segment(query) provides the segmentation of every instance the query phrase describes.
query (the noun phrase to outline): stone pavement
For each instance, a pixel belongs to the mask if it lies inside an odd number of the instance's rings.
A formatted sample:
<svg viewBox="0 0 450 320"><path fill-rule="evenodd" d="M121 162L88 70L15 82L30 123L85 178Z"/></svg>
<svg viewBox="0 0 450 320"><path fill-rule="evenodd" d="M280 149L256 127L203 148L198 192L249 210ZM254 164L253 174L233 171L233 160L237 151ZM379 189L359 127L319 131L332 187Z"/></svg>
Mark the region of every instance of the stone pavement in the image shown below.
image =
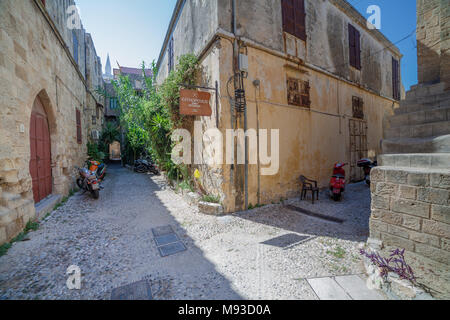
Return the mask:
<svg viewBox="0 0 450 320"><path fill-rule="evenodd" d="M320 300L383 300L388 299L382 293L375 290L368 289L364 276L356 275L345 276L329 277L309 279L307 280L314 292Z"/></svg>
<svg viewBox="0 0 450 320"><path fill-rule="evenodd" d="M316 300L321 298L306 279L344 276L364 273L364 269L358 247L367 241L370 209L369 188L363 184L349 185L347 195L341 203L335 203L322 194L320 202L313 206L310 201L291 200L284 203L345 220L341 224L302 214L289 209L281 203L223 217L215 217L201 214L197 207L188 205L182 197L171 190L162 178L133 173L119 167L110 169L99 200L94 200L87 194L77 194L64 205L52 213L41 225L38 231L29 233L27 241L15 243L6 256L0 257L0 300L5 299L111 299L113 291L118 299L150 297L155 300L202 299L258 299ZM71 265L79 266L82 273L81 290L68 290L66 270ZM187 249L162 258L159 248L176 243L182 245ZM349 293L352 298L359 298L356 294Z"/></svg>

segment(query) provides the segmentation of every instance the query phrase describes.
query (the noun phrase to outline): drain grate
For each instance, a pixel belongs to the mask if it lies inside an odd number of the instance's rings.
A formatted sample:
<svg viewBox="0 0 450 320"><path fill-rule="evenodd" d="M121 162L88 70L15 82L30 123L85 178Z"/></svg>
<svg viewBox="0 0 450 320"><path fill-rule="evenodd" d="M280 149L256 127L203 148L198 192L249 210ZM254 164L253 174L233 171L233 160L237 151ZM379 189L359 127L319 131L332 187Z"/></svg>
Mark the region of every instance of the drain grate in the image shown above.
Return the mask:
<svg viewBox="0 0 450 320"><path fill-rule="evenodd" d="M156 237L162 236L174 233L174 232L171 226L170 225L168 226L164 226L152 229L153 236Z"/></svg>
<svg viewBox="0 0 450 320"><path fill-rule="evenodd" d="M312 238L309 236L301 236L297 234L288 234L262 242L262 244L282 248L286 248L295 246L307 241L308 240Z"/></svg>
<svg viewBox="0 0 450 320"><path fill-rule="evenodd" d="M153 234L155 243L157 247L161 257L165 257L169 256L186 251L187 250L186 246L182 243L180 239L177 235L173 230L171 226L165 226L152 229Z"/></svg>
<svg viewBox="0 0 450 320"><path fill-rule="evenodd" d="M111 294L111 300L121 300L132 301L139 300L143 301L148 300L153 300L153 298L149 281L143 280L141 281L124 286L114 289Z"/></svg>
<svg viewBox="0 0 450 320"><path fill-rule="evenodd" d="M290 205L286 205L285 207L290 210L291 210L310 216L324 220L341 224L345 222L345 220L344 220L330 216L325 215L313 212L305 209Z"/></svg>
<svg viewBox="0 0 450 320"><path fill-rule="evenodd" d="M155 237L155 242L158 247L166 245L173 243L180 241L179 240L178 236L174 233L170 234Z"/></svg>
<svg viewBox="0 0 450 320"><path fill-rule="evenodd" d="M179 242L175 242L170 244L159 247L158 247L161 257L165 257L169 256L186 251L187 249L183 243Z"/></svg>

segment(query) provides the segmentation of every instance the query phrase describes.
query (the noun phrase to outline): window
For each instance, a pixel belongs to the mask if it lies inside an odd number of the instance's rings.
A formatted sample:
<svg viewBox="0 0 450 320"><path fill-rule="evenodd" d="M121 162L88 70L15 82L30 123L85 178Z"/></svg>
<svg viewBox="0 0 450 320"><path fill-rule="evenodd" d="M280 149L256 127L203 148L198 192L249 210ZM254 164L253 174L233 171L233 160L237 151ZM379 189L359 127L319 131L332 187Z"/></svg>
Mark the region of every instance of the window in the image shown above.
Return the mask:
<svg viewBox="0 0 450 320"><path fill-rule="evenodd" d="M392 59L392 79L393 85L392 83L393 89L393 98L396 100L400 100L400 72L399 61L393 58Z"/></svg>
<svg viewBox="0 0 450 320"><path fill-rule="evenodd" d="M110 109L113 110L118 108L118 105L117 98L110 98Z"/></svg>
<svg viewBox="0 0 450 320"><path fill-rule="evenodd" d="M76 119L77 137L77 143L80 144L82 143L82 136L81 119L81 114L79 110L77 108L76 113Z"/></svg>
<svg viewBox="0 0 450 320"><path fill-rule="evenodd" d="M304 0L281 0L282 2L283 31L293 35L304 41L307 39L306 34L306 18L305 5Z"/></svg>
<svg viewBox="0 0 450 320"><path fill-rule="evenodd" d="M168 53L168 69L170 73L174 68L174 42L172 37L169 42Z"/></svg>
<svg viewBox="0 0 450 320"><path fill-rule="evenodd" d="M74 31L73 32L73 55L74 59L78 65L78 40L76 35Z"/></svg>
<svg viewBox="0 0 450 320"><path fill-rule="evenodd" d="M287 82L288 88L288 104L292 105L309 108L311 104L310 97L310 88L309 81L305 81L292 78L289 78Z"/></svg>
<svg viewBox="0 0 450 320"><path fill-rule="evenodd" d="M349 37L349 51L350 65L355 68L359 70L361 70L361 59L360 38L360 33L355 27L350 24L348 25Z"/></svg>
<svg viewBox="0 0 450 320"><path fill-rule="evenodd" d="M353 118L362 119L363 121L364 117L364 104L363 99L355 96L353 96L352 101L353 114Z"/></svg>
<svg viewBox="0 0 450 320"><path fill-rule="evenodd" d="M96 116L92 116L92 124L95 125L96 125L97 121L97 117Z"/></svg>

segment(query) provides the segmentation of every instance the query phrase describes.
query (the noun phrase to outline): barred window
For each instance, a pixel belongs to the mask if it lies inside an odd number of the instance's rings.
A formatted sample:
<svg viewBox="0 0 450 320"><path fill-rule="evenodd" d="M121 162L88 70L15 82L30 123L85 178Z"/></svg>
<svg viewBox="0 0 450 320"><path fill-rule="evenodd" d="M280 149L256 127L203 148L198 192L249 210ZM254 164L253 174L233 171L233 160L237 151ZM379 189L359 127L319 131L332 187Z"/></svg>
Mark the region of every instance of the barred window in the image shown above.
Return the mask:
<svg viewBox="0 0 450 320"><path fill-rule="evenodd" d="M117 98L110 98L110 109L113 110L118 108L118 103Z"/></svg>
<svg viewBox="0 0 450 320"><path fill-rule="evenodd" d="M355 96L353 96L352 100L353 118L362 119L363 121L364 117L364 103L363 99Z"/></svg>
<svg viewBox="0 0 450 320"><path fill-rule="evenodd" d="M292 105L309 108L311 104L310 97L310 86L309 81L306 81L293 78L289 78L287 81L288 95L288 104Z"/></svg>

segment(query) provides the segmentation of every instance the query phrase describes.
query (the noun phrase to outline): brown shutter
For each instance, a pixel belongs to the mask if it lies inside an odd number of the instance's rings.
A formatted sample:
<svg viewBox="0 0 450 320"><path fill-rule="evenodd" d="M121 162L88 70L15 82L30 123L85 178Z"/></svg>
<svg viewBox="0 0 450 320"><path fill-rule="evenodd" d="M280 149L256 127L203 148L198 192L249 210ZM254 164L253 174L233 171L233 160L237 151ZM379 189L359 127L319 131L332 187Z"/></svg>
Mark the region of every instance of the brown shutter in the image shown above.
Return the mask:
<svg viewBox="0 0 450 320"><path fill-rule="evenodd" d="M81 114L79 110L77 108L76 113L76 118L77 136L77 143L80 144L82 143L82 137L81 120Z"/></svg>
<svg viewBox="0 0 450 320"><path fill-rule="evenodd" d="M355 38L355 68L361 70L361 57L360 38L360 32L356 29L354 29L355 33L354 40Z"/></svg>
<svg viewBox="0 0 450 320"><path fill-rule="evenodd" d="M399 63L396 59L392 58L392 78L393 94L393 98L397 100L400 100L400 90L399 86L400 82L399 71Z"/></svg>
<svg viewBox="0 0 450 320"><path fill-rule="evenodd" d="M305 41L306 41L306 28L305 24L306 20L306 16L304 0L294 0L295 23L295 33L294 31L295 36Z"/></svg>
<svg viewBox="0 0 450 320"><path fill-rule="evenodd" d="M283 25L283 30L286 32L294 35L295 31L295 16L294 5L293 0L282 0L282 5Z"/></svg>
<svg viewBox="0 0 450 320"><path fill-rule="evenodd" d="M360 70L361 68L361 60L360 33L355 27L350 24L348 25L349 39L349 55L350 65Z"/></svg>
<svg viewBox="0 0 450 320"><path fill-rule="evenodd" d="M348 25L349 39L349 55L350 65L354 67L356 59L355 54L355 36L354 27L350 24Z"/></svg>

